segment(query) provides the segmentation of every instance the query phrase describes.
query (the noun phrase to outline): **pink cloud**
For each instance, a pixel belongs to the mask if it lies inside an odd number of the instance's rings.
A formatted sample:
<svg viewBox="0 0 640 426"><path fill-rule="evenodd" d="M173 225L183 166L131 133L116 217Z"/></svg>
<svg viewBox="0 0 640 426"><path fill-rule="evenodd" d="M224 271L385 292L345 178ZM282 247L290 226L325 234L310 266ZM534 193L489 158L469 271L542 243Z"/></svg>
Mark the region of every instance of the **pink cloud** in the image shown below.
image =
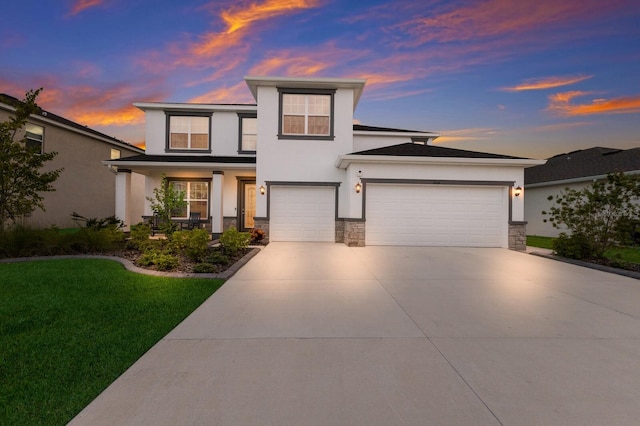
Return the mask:
<svg viewBox="0 0 640 426"><path fill-rule="evenodd" d="M504 91L516 92L534 90L541 90L569 85L592 78L592 76L567 76L561 77L555 76L557 77L549 77L525 80L524 82L515 86L503 88Z"/></svg>
<svg viewBox="0 0 640 426"><path fill-rule="evenodd" d="M68 15L70 16L74 16L78 14L87 9L98 6L103 3L103 0L75 0Z"/></svg>
<svg viewBox="0 0 640 426"><path fill-rule="evenodd" d="M553 113L564 116L583 116L605 114L621 114L640 113L640 95L628 96L611 99L604 99L600 98L594 99L590 102L578 104L571 102L577 98L592 94L590 92L576 91L572 91L549 95L549 104L546 110Z"/></svg>

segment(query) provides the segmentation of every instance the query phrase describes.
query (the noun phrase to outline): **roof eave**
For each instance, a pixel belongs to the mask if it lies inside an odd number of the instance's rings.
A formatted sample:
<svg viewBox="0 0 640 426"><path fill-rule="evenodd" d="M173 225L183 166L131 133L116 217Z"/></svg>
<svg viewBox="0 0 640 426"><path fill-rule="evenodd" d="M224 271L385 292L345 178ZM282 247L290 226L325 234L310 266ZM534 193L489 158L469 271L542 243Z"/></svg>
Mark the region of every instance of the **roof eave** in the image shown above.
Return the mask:
<svg viewBox="0 0 640 426"><path fill-rule="evenodd" d="M226 112L230 111L249 112L253 112L257 111L257 105L253 104L213 104L191 103L149 102L134 102L133 105L143 111L152 110L178 110L193 111L216 112Z"/></svg>
<svg viewBox="0 0 640 426"><path fill-rule="evenodd" d="M404 156L366 155L358 155L346 154L348 155L339 155L334 165L338 168L345 169L352 163L365 163L408 164L422 164L445 165L492 166L503 167L529 167L544 164L547 160L523 159L503 159L487 158L433 157Z"/></svg>
<svg viewBox="0 0 640 426"><path fill-rule="evenodd" d="M607 176L607 174L603 174L599 175L596 175L580 177L565 179L532 183L526 184L527 188L545 187L547 186L566 185L576 183L590 182L593 181L605 179ZM624 174L635 175L640 175L640 170L634 170L632 171L627 171L623 172Z"/></svg>
<svg viewBox="0 0 640 426"><path fill-rule="evenodd" d="M143 168L153 168L172 169L181 168L204 169L256 169L256 163L230 163L204 162L200 163L194 162L160 162L138 161L108 160L105 160L100 163L106 166L113 166L126 169L138 167Z"/></svg>
<svg viewBox="0 0 640 426"><path fill-rule="evenodd" d="M365 79L345 78L291 77L257 76L245 76L244 79L256 102L258 98L257 90L259 86L274 87L300 88L311 89L353 89L354 93L354 102L353 109L355 109L361 97L366 81Z"/></svg>
<svg viewBox="0 0 640 426"><path fill-rule="evenodd" d="M396 132L374 131L358 130L353 132L353 136L382 136L405 137L428 138L435 139L441 136L441 133L423 131L425 132L418 131L414 132Z"/></svg>

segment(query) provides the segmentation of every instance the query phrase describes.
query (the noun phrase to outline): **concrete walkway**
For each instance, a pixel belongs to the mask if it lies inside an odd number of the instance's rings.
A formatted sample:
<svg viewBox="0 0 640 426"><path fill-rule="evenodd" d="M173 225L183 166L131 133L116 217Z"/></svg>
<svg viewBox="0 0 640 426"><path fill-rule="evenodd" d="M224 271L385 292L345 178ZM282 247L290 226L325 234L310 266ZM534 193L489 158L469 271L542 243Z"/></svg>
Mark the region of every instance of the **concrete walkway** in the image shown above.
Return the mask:
<svg viewBox="0 0 640 426"><path fill-rule="evenodd" d="M640 415L640 281L504 249L376 247L351 248L338 244L271 243L255 257L203 305L146 354L71 422L75 425L341 425L637 425Z"/></svg>

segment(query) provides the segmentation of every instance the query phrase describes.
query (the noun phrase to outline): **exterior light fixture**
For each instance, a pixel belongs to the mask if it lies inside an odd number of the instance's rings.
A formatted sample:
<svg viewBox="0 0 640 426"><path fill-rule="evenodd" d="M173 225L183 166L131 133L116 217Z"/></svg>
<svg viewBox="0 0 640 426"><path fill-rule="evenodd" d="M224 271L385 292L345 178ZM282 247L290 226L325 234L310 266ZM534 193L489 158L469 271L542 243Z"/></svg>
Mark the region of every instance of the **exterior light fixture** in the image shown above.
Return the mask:
<svg viewBox="0 0 640 426"><path fill-rule="evenodd" d="M362 189L362 185L359 181L355 186L355 189L356 193L360 193Z"/></svg>
<svg viewBox="0 0 640 426"><path fill-rule="evenodd" d="M266 190L264 186L262 184L259 189L260 190L260 194L263 195L265 194Z"/></svg>
<svg viewBox="0 0 640 426"><path fill-rule="evenodd" d="M514 190L514 194L516 197L520 196L522 192L522 188L519 186L517 186Z"/></svg>

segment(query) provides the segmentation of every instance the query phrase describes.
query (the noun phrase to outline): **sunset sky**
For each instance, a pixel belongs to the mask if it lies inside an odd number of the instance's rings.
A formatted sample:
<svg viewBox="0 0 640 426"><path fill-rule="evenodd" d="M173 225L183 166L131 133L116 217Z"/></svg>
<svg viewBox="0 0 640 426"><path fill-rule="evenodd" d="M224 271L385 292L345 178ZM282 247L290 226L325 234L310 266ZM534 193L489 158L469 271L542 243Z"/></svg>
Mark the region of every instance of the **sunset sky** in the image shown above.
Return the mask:
<svg viewBox="0 0 640 426"><path fill-rule="evenodd" d="M626 148L640 146L640 0L348 0L215 0L22 0L3 3L0 19L0 91L22 99L27 89L44 87L38 103L45 109L136 145L144 144L144 115L130 104L137 101L163 101L217 103L254 103L243 76L306 76L364 78L368 81L354 117L360 124L441 132L442 136L435 142L442 146L539 158L595 146Z"/></svg>

